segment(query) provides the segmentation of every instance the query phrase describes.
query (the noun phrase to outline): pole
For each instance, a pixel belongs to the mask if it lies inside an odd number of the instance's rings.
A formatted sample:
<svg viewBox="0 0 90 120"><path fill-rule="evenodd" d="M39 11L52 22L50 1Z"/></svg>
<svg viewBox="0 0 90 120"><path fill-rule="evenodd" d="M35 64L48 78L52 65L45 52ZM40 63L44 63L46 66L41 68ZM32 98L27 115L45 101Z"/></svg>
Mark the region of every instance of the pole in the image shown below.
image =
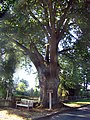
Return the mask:
<svg viewBox="0 0 90 120"><path fill-rule="evenodd" d="M51 111L52 107L52 101L51 92L49 92L49 108Z"/></svg>

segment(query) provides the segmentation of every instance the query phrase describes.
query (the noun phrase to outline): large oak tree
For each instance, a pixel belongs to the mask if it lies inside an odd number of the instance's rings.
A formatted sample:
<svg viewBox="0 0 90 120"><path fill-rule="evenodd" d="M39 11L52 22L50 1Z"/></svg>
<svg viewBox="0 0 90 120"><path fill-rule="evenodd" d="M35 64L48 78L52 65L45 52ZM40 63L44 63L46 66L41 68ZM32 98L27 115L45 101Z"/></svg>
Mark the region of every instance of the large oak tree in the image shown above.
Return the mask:
<svg viewBox="0 0 90 120"><path fill-rule="evenodd" d="M75 12L79 9L77 8L82 8L84 3L84 0L81 2L78 0L17 0L13 5L9 3L9 7L7 12L5 12L4 17L1 18L2 28L1 41L2 39L7 40L9 40L19 46L24 52L24 54L28 55L35 66L38 72L39 80L41 104L44 106L48 106L48 91L51 90L53 91L52 96L52 101L53 105L57 103L58 103L58 93L57 95L58 87L60 82L58 74L59 74L58 58L58 51L60 48L59 43L63 41L64 46L62 51L59 52L60 53L64 52L72 49L68 47L71 46L71 47L75 44L71 44L77 40L74 35L74 31L77 35L79 37L81 33L80 28L75 19Z"/></svg>

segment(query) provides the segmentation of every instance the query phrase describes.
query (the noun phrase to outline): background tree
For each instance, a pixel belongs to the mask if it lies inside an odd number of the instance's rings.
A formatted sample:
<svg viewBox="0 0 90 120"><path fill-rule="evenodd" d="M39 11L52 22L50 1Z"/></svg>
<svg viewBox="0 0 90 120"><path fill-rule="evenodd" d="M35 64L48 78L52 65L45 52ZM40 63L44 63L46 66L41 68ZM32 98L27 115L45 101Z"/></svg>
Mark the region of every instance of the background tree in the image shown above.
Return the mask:
<svg viewBox="0 0 90 120"><path fill-rule="evenodd" d="M75 58L75 55L73 59L73 55L72 56L72 58L68 58L71 57L71 56L68 56L68 57L65 55L60 57L63 57L61 58L60 59L59 63L61 68L60 75L60 80L61 80L60 84L60 88L58 89L62 89L58 91L61 93L65 90L66 91L66 95L71 96L78 96L79 94L80 89L82 85L83 81L80 74L79 66L78 65L74 58Z"/></svg>
<svg viewBox="0 0 90 120"><path fill-rule="evenodd" d="M27 91L29 86L28 81L27 81L23 79L22 80L21 79L19 83L18 83L15 91L17 95L27 95Z"/></svg>
<svg viewBox="0 0 90 120"><path fill-rule="evenodd" d="M90 40L89 35L90 37L90 26L89 28L90 20L89 22L90 16L88 15L90 11L88 11L88 7L90 4L89 2L88 6L86 2L86 4L83 4L83 1L81 5L76 7L78 8L74 11L77 11L73 14L77 16L72 16L76 19L74 19L75 24L73 25L77 24L79 26L77 27L78 31L73 27L73 31L78 37L78 38L73 36L74 40L76 39L76 44L72 44L74 48L75 49L72 49L64 53L61 54L64 55L64 59L66 60L69 59L69 64L70 64L68 69L66 71L67 74L68 70L73 70L70 67L72 61L74 64L74 68L77 68L74 71L75 74L73 74L74 79L77 79L75 80L74 81L74 85L77 81L78 84L76 85L84 84L85 87L84 87L87 91L87 87L89 83L89 78L88 80L90 72L90 71L89 67L90 69L90 46L89 44ZM70 83L68 82L70 81L66 81L67 77L65 80L65 73L63 76L64 76L64 81L63 81L60 83L65 82L64 84L67 84L67 82ZM69 46L70 45L68 41L67 46ZM71 82L72 84L73 80L72 78ZM73 84L71 87L74 88ZM63 72L65 69L63 70L63 66L62 68ZM86 9L84 9L85 7L86 5ZM70 34L68 37L70 38ZM60 66L62 63L64 62L60 63ZM64 44L64 42L61 43ZM76 70L76 74L75 72ZM62 59L61 60L62 62ZM71 77L71 74L70 75ZM69 85L68 86L69 88Z"/></svg>
<svg viewBox="0 0 90 120"><path fill-rule="evenodd" d="M2 96L5 98L12 97L13 87L14 89L13 80L13 73L15 72L16 64L17 63L16 60L15 54L13 49L11 49L10 49L9 53L4 51L4 50L3 48L3 52L6 52L2 55L1 60L1 64L0 68L1 66L0 73L0 78L1 76L0 81L1 81L0 88L2 92ZM12 51L13 50L13 53Z"/></svg>

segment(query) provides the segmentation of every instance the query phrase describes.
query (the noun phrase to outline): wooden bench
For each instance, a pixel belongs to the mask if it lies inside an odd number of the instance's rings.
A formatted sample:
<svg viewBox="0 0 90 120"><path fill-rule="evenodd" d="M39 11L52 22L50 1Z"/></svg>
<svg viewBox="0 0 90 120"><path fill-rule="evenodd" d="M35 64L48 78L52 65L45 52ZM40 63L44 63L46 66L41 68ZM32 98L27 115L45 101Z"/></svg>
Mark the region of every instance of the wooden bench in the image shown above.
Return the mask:
<svg viewBox="0 0 90 120"><path fill-rule="evenodd" d="M16 109L18 106L23 107L27 107L29 110L30 107L33 108L33 100L23 99L20 100L22 101L16 101Z"/></svg>

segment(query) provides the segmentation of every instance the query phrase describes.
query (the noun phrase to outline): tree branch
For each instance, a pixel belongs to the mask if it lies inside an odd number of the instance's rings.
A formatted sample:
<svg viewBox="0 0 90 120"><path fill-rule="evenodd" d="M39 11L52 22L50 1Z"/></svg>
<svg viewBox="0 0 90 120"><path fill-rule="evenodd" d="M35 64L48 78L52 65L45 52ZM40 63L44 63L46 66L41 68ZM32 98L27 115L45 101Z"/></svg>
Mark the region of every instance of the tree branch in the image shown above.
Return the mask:
<svg viewBox="0 0 90 120"><path fill-rule="evenodd" d="M30 44L30 52L31 50L34 57L35 60L35 58L39 61L37 62L42 64L44 62L44 58L42 56L38 51L35 44L32 42Z"/></svg>
<svg viewBox="0 0 90 120"><path fill-rule="evenodd" d="M69 0L71 1L67 1L68 5L64 10L62 10L63 13L60 19L57 23L57 26L59 26L57 29L56 34L57 32L57 37L59 38L60 31L62 31L62 35L65 28L65 24L62 30L61 26L64 24L66 17L67 19L67 15L73 2L73 0Z"/></svg>
<svg viewBox="0 0 90 120"><path fill-rule="evenodd" d="M47 35L49 38L48 33L44 25L45 24L42 24L36 16L30 11L30 15L36 20L43 29L46 35Z"/></svg>
<svg viewBox="0 0 90 120"><path fill-rule="evenodd" d="M29 54L29 52L27 48L16 40L13 39L13 42L24 51L27 53L25 54Z"/></svg>
<svg viewBox="0 0 90 120"><path fill-rule="evenodd" d="M74 47L70 48L67 48L57 52L59 53L57 54L62 54L63 53L74 49Z"/></svg>
<svg viewBox="0 0 90 120"><path fill-rule="evenodd" d="M38 51L34 43L31 42L30 44L30 48L26 48L23 44L19 43L18 40L16 40L13 38L9 36L6 36L11 39L11 41L21 48L30 58L31 60L34 64L36 68L37 68L42 65L44 65L44 59L40 53Z"/></svg>
<svg viewBox="0 0 90 120"><path fill-rule="evenodd" d="M48 3L49 12L50 16L50 21L52 30L55 32L55 15L54 11L55 13L53 6L53 4L51 0L49 0Z"/></svg>
<svg viewBox="0 0 90 120"><path fill-rule="evenodd" d="M57 37L57 42L58 44L61 39L63 35L67 28L68 23L68 19L67 19L61 30L61 31L58 32Z"/></svg>
<svg viewBox="0 0 90 120"><path fill-rule="evenodd" d="M77 40L79 39L77 38L73 35L70 33L69 33L71 37L72 37Z"/></svg>
<svg viewBox="0 0 90 120"><path fill-rule="evenodd" d="M51 28L49 24L48 11L47 9L49 9L45 7L48 7L44 5L46 4L43 3L43 7L45 15L46 25L47 31L48 29L49 34L51 34Z"/></svg>
<svg viewBox="0 0 90 120"><path fill-rule="evenodd" d="M43 8L44 12L44 19L43 20L47 21L45 22L44 23L44 24L46 28L46 29L51 36L51 28L49 22L49 18L48 11L49 13L48 8L48 6L46 1L44 0L39 0L38 5L39 3L42 8Z"/></svg>
<svg viewBox="0 0 90 120"><path fill-rule="evenodd" d="M27 55L30 56L31 61L33 62L37 69L39 65L40 67L42 65L44 60L42 56L38 51L34 43L30 43L30 48L29 49L27 48L23 45L18 42L19 41L13 40L14 44L15 42L16 44L17 45L26 52Z"/></svg>

